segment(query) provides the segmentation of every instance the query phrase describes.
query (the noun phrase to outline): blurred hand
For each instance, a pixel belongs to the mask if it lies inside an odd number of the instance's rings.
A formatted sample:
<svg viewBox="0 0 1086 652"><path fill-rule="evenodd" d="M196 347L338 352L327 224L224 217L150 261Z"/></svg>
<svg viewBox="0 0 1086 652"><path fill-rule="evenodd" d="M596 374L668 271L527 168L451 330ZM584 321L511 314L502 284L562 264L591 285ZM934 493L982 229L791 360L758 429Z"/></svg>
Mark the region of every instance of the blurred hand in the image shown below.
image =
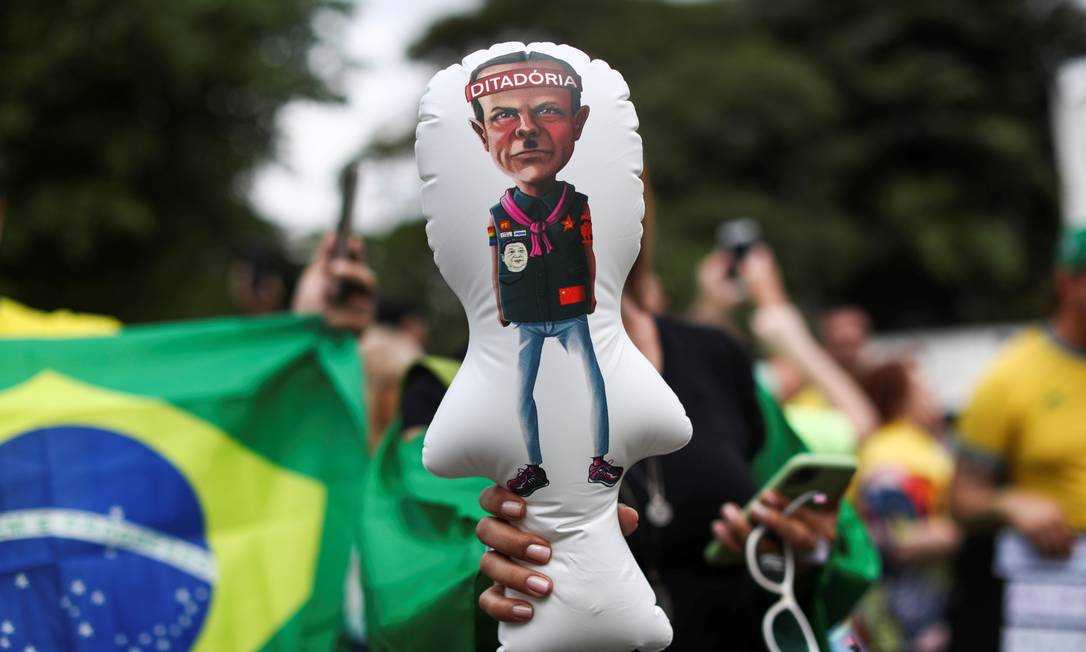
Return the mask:
<svg viewBox="0 0 1086 652"><path fill-rule="evenodd" d="M802 507L786 517L782 512L789 505L789 500L774 490L767 490L761 494L752 509L753 523L744 516L740 507L733 503L727 503L721 507L721 519L712 522L711 529L716 539L740 559L744 558L746 542L756 524L762 524L782 539L790 543L796 553L801 555L815 551L821 538L833 543L836 536L837 505L822 507Z"/></svg>
<svg viewBox="0 0 1086 652"><path fill-rule="evenodd" d="M354 237L349 242L349 258L336 258L331 257L335 239L334 233L327 233L322 239L308 265L300 277L292 302L292 311L297 314L322 314L330 327L348 330L361 334L372 322L375 316L377 279L373 271L361 262L362 252L362 242ZM341 283L346 287L345 298L339 303L334 301L335 294Z"/></svg>
<svg viewBox="0 0 1086 652"><path fill-rule="evenodd" d="M770 249L765 244L757 244L750 249L739 265L739 275L743 282L749 295L754 303L759 306L763 306L781 303L788 303L788 296L781 279L779 267Z"/></svg>
<svg viewBox="0 0 1086 652"><path fill-rule="evenodd" d="M1029 540L1041 554L1063 558L1070 556L1076 535L1068 524L1060 507L1050 499L1021 491L1011 490L1004 493L999 500L999 507L1006 522Z"/></svg>
<svg viewBox="0 0 1086 652"><path fill-rule="evenodd" d="M960 546L963 534L960 526L952 518L943 516L931 516L927 520L899 524L891 528L890 544L887 551L890 558L898 564L910 564L936 558L944 558L954 552Z"/></svg>
<svg viewBox="0 0 1086 652"><path fill-rule="evenodd" d="M811 337L802 315L793 304L781 302L773 302L761 306L752 314L750 324L751 329L756 338L774 352L787 354L795 349L797 343L810 341Z"/></svg>
<svg viewBox="0 0 1086 652"><path fill-rule="evenodd" d="M513 524L523 518L526 512L525 500L501 486L492 486L484 490L480 496L480 505L495 517L482 518L476 529L479 540L491 549L482 556L480 570L495 583L479 597L479 608L498 621L521 622L531 619L534 612L530 603L505 597L504 588L508 587L525 594L541 598L549 595L553 588L551 580L548 576L517 564L513 559L534 565L546 564L550 560L551 550L549 542L539 536L521 531ZM635 510L619 503L617 513L620 528L624 536L628 536L636 530L639 516Z"/></svg>
<svg viewBox="0 0 1086 652"><path fill-rule="evenodd" d="M730 255L722 249L715 248L699 262L696 275L698 295L697 300L705 306L722 313L727 312L743 301L743 293L734 281L728 278L727 274L731 259Z"/></svg>

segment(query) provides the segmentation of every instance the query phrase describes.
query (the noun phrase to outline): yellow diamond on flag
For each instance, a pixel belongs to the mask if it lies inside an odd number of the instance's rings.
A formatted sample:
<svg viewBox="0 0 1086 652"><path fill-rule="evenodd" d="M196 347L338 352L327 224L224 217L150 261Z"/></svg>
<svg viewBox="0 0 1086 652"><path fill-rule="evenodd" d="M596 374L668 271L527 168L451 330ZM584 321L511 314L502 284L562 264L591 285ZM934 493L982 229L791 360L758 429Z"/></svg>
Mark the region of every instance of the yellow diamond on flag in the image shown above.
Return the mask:
<svg viewBox="0 0 1086 652"><path fill-rule="evenodd" d="M89 642L107 629L91 619L108 607L139 613L159 603L176 618L129 631L108 618L112 648L129 643L151 649L167 649L170 641L194 640L193 650L258 650L305 604L313 591L327 499L323 483L282 467L249 450L223 430L164 401L105 389L45 370L22 383L0 392L0 451L22 439L44 458L51 454L49 436L79 445L82 436L86 447L80 465L86 477L116 478L123 489L144 493L133 498L154 508L157 487L174 492L165 482L184 486L178 491L195 497L192 511L203 525L203 532L173 532L166 500L154 517L136 521L126 516L123 503L107 510L90 509L77 503L0 510L0 547L48 536L80 545L92 544L104 547L103 565L119 558L166 569L170 576L184 578L197 589L169 587L149 576L117 578L138 587L138 591L113 591L94 584L95 571L81 558L57 561L68 574L90 573L71 582L59 604L79 625L72 631ZM166 473L126 475L125 459L156 459ZM64 473L55 471L41 490L45 495L65 482ZM93 458L104 444L128 453L99 461ZM29 574L20 572L9 590L31 590ZM33 474L19 489L24 496L37 491ZM41 547L24 549L32 556Z"/></svg>

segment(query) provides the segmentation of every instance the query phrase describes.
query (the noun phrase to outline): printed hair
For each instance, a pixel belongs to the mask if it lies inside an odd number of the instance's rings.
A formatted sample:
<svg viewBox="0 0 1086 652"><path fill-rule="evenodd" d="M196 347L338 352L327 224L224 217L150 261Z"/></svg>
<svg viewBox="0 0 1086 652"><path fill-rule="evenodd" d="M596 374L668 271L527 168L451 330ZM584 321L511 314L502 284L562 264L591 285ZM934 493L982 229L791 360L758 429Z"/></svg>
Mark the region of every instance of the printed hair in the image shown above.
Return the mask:
<svg viewBox="0 0 1086 652"><path fill-rule="evenodd" d="M503 64L542 61L552 61L557 62L570 73L576 75L576 71L568 62L553 56L540 52L517 51L489 59L475 68L470 75L469 84L475 82L479 77L481 72L487 68ZM575 88L570 88L571 100L571 112L575 113L580 109L581 91ZM479 100L475 99L471 103L475 118L484 123L484 114Z"/></svg>

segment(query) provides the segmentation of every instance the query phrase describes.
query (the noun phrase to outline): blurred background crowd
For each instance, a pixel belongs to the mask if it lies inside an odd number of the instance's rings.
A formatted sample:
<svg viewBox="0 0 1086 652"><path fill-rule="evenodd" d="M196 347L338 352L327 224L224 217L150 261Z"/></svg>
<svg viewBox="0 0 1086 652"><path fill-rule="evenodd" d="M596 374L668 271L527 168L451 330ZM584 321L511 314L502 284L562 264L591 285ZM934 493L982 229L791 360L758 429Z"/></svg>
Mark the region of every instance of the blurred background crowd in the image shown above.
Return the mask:
<svg viewBox="0 0 1086 652"><path fill-rule="evenodd" d="M566 42L608 62L628 80L644 143L650 219L633 295L641 311L727 332L755 357L754 373L811 450L856 456L860 466L849 494L882 558L882 578L855 608L848 635L870 650L1086 649L1086 608L1021 615L1003 602L1086 605L1086 543L1086 405L1086 216L1075 189L1086 184L1078 152L1086 147L1086 82L1074 62L1086 52L1086 4L1058 0L762 1L556 0L535 6L509 0L277 0L5 2L0 3L0 309L0 333L20 338L22 308L107 315L126 326L246 313L316 312L356 333L364 375L368 450L375 451L391 426L418 433L444 389L422 386L420 404L403 405L404 375L427 353L457 359L468 338L463 311L433 265L422 219L412 152L417 102L428 76L474 50L504 40ZM359 172L352 227L366 239L333 274L364 289L349 315L304 291L325 268L343 193L342 170L353 163ZM1070 559L1055 569L1080 584L1052 584L1043 574L1004 593L1016 569L1000 563L999 525L1024 536L1023 569ZM351 639L364 640L357 614L347 616Z"/></svg>

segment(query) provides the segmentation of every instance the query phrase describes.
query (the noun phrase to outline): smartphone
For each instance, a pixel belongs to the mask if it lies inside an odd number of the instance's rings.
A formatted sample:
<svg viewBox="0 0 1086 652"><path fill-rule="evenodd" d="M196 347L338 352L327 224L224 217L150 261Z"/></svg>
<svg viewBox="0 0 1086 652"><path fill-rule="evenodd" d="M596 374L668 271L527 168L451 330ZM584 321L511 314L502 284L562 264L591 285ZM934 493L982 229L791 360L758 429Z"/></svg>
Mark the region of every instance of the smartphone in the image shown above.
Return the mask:
<svg viewBox="0 0 1086 652"><path fill-rule="evenodd" d="M789 500L793 500L810 491L818 491L824 494L831 505L839 500L848 488L856 469L856 461L853 456L836 454L814 453L800 453L789 459L770 479L743 508L743 514L749 518L753 506L758 496L765 490L773 489ZM714 539L705 549L704 556L709 564L724 565L735 561L735 555Z"/></svg>
<svg viewBox="0 0 1086 652"><path fill-rule="evenodd" d="M340 174L339 183L341 195L341 208L335 229L335 237L332 250L332 258L350 258L349 242L352 232L352 226L359 175L359 161L355 160L344 167ZM342 303L355 287L345 283L340 283L335 289L332 298L333 303Z"/></svg>
<svg viewBox="0 0 1086 652"><path fill-rule="evenodd" d="M341 198L341 208L335 231L335 242L333 248L333 257L340 258L349 256L348 242L351 235L353 216L359 176L359 161L353 161L344 167L340 174L339 183Z"/></svg>
<svg viewBox="0 0 1086 652"><path fill-rule="evenodd" d="M762 239L761 229L757 221L747 217L722 222L716 232L717 246L729 252L730 256L730 263L727 273L728 279L735 279L738 275L739 266L749 250Z"/></svg>

